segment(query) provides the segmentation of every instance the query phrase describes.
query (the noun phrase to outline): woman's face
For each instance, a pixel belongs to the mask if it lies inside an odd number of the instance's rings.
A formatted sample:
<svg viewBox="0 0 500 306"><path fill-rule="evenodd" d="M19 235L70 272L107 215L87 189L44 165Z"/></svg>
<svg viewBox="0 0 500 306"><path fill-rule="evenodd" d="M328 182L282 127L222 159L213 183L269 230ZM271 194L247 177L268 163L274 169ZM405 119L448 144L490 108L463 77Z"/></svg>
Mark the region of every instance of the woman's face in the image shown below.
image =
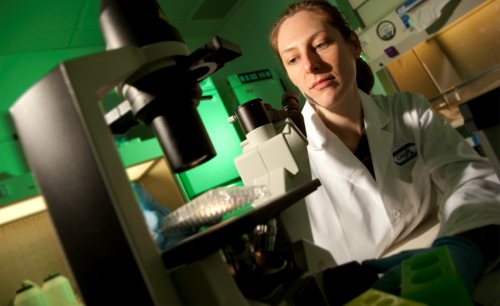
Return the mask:
<svg viewBox="0 0 500 306"><path fill-rule="evenodd" d="M278 49L285 68L290 79L305 95L310 97L318 104L329 109L333 109L347 99L357 90L356 81L356 67L355 60L360 54L361 50L346 42L339 31L325 22L317 14L307 11L302 11L289 18L281 25L278 35Z"/></svg>

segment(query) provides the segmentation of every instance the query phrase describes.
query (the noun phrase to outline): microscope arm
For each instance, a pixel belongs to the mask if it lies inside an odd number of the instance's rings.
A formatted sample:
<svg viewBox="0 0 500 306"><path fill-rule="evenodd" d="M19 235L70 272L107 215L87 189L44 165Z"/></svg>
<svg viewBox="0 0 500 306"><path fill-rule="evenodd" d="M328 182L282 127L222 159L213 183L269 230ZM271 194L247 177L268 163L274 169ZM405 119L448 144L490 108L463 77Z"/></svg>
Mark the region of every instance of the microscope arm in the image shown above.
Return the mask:
<svg viewBox="0 0 500 306"><path fill-rule="evenodd" d="M118 152L104 120L98 100L116 85L124 80L145 64L160 59L150 51L131 46L63 62L28 90L10 109L24 149L41 192L45 199L60 240L79 287L87 304L126 304L131 302L131 297L110 295L109 291L120 290L135 292L132 301L160 305L181 303L171 278L164 273L165 267L152 240L120 159ZM155 46L158 54L180 49L171 45L177 42L164 42Z"/></svg>

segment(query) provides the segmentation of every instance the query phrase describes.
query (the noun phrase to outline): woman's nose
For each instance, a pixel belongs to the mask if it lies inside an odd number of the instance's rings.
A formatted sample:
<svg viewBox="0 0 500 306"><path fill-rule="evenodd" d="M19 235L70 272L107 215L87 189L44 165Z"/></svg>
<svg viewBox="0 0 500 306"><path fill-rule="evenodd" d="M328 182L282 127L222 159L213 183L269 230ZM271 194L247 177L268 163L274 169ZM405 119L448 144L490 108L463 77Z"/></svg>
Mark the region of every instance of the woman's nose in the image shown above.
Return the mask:
<svg viewBox="0 0 500 306"><path fill-rule="evenodd" d="M316 73L320 70L321 64L320 66L320 61L317 55L313 53L307 53L305 57L305 71L308 73Z"/></svg>

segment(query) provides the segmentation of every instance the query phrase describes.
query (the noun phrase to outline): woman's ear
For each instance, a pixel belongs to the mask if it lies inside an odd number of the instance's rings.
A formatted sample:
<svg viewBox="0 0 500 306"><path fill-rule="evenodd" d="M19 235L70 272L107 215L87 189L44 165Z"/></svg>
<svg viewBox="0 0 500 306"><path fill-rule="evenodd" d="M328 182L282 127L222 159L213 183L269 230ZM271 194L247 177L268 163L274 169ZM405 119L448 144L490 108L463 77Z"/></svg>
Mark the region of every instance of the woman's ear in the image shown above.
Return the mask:
<svg viewBox="0 0 500 306"><path fill-rule="evenodd" d="M351 31L351 36L350 34L349 40L354 49L354 53L355 57L356 58L360 57L362 49L361 50L361 45L359 39L359 38L355 32L353 31Z"/></svg>

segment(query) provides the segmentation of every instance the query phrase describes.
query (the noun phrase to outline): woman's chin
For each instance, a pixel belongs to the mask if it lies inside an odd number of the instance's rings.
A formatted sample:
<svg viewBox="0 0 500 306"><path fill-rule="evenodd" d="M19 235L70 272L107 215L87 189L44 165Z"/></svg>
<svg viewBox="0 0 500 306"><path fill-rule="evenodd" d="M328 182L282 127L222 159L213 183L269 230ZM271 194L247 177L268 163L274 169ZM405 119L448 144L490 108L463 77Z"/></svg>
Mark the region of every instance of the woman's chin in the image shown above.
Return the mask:
<svg viewBox="0 0 500 306"><path fill-rule="evenodd" d="M314 99L313 104L326 108L330 108L336 104L337 97L335 93L331 92L324 92L319 95L316 95L312 97Z"/></svg>

